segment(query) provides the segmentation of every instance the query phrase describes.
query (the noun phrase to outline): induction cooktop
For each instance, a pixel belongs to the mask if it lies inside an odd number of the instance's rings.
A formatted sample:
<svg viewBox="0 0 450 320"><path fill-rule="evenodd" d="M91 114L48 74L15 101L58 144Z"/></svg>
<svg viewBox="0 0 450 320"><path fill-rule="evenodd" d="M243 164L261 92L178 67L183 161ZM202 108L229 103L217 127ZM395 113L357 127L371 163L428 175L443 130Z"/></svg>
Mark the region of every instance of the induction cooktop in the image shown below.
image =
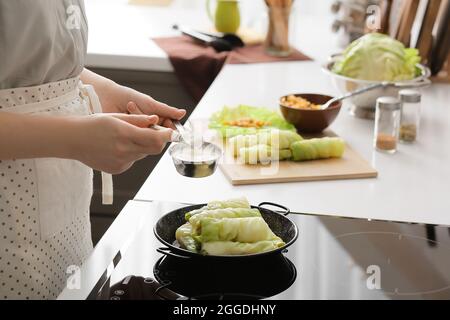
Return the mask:
<svg viewBox="0 0 450 320"><path fill-rule="evenodd" d="M245 265L241 263L215 265L187 262L157 253L156 249L164 246L154 237L152 229L159 217L186 204L154 201L139 229L117 255L89 295L89 299L273 299L450 299L450 227L444 226L406 223L294 213L288 216L299 228L299 239L285 252L272 258Z"/></svg>

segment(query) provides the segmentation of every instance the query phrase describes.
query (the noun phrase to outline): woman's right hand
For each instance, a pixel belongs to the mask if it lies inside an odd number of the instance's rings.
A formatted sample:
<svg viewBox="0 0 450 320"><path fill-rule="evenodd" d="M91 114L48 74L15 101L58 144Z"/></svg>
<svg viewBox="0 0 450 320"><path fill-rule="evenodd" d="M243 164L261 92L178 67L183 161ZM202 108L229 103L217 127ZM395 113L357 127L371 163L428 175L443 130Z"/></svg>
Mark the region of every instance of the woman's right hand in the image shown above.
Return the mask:
<svg viewBox="0 0 450 320"><path fill-rule="evenodd" d="M76 134L75 141L76 147L73 149L75 153L72 157L80 161L94 169L114 174L122 173L132 166L134 162L143 158L148 155L159 154L165 148L166 143L170 141L173 129L155 130L148 127L154 124L158 124L158 116L117 114L96 114L79 118L75 120L77 129L72 134Z"/></svg>

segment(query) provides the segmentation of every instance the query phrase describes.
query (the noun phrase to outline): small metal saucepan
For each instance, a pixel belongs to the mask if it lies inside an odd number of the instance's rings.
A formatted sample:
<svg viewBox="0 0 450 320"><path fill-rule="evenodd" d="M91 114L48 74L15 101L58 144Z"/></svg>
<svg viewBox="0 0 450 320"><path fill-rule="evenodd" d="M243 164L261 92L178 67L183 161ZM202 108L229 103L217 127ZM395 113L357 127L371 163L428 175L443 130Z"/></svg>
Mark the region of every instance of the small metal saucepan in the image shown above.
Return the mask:
<svg viewBox="0 0 450 320"><path fill-rule="evenodd" d="M177 129L172 131L172 135L170 141L175 143L169 148L169 154L172 158L173 162L178 173L186 177L199 178L210 176L215 172L219 161L223 153L222 149L216 145L203 140L203 136L201 134L196 137L192 131L186 130L182 124L178 121L173 121L173 122ZM168 130L167 128L157 125L153 125L149 128L156 130Z"/></svg>
<svg viewBox="0 0 450 320"><path fill-rule="evenodd" d="M169 149L169 155L171 156L177 172L184 176L194 178L200 178L212 175L216 169L220 158L223 152L218 146L210 143L204 142L199 146L193 146L182 142L173 144Z"/></svg>
<svg viewBox="0 0 450 320"><path fill-rule="evenodd" d="M222 256L214 255L205 255L187 250L180 247L176 240L175 235L176 230L182 225L186 223L185 214L193 210L198 209L206 205L206 204L193 205L177 209L168 213L159 219L154 228L154 233L157 239L167 247L157 249L157 251L165 255L177 258L186 259L205 259L209 261L214 260L246 259L262 257L266 257L272 255L279 254L287 251L286 249L295 242L298 236L298 229L295 223L286 216L290 213L289 209L281 205L269 202L263 202L256 206L251 207L259 210L262 216L273 232L283 240L287 244L280 248L262 253L245 255L226 255ZM262 207L266 205L274 206L284 211L281 213Z"/></svg>

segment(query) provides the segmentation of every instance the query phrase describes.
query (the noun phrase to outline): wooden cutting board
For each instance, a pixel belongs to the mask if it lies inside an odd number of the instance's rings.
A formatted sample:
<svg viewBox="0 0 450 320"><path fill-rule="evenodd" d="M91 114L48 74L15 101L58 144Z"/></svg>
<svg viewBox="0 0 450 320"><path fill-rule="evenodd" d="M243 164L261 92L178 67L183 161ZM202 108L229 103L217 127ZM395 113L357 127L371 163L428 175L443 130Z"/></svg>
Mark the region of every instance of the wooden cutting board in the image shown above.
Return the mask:
<svg viewBox="0 0 450 320"><path fill-rule="evenodd" d="M219 166L225 175L233 185L243 185L273 183L310 181L329 180L372 178L377 177L377 172L372 166L347 144L345 152L343 157L339 159L326 159L320 160L299 162L289 161L281 161L271 165L247 165L238 163L228 151L225 151L223 161ZM331 132L327 132L326 136L336 136Z"/></svg>

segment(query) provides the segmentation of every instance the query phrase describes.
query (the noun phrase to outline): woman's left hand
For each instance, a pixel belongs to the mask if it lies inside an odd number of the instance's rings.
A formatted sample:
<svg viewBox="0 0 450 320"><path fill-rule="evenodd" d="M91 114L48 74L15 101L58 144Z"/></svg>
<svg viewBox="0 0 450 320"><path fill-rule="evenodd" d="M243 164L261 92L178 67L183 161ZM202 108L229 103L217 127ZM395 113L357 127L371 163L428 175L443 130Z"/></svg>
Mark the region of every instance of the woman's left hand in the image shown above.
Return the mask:
<svg viewBox="0 0 450 320"><path fill-rule="evenodd" d="M120 85L111 80L101 76L85 68L81 74L81 78L83 82L93 85L101 103L103 112L108 113L125 113L136 114L157 115L160 119L158 124L175 129L171 120L180 120L185 116L186 110L172 107L164 103L157 101L148 95L139 92L131 88Z"/></svg>
<svg viewBox="0 0 450 320"><path fill-rule="evenodd" d="M125 113L136 114L157 115L160 119L159 124L166 127L175 128L171 120L180 120L185 116L186 110L182 109L178 109L157 101L148 95L139 92L131 88L123 86L114 83L107 91L106 93L99 92L99 96L102 106L104 112L110 112L115 113L120 112Z"/></svg>

